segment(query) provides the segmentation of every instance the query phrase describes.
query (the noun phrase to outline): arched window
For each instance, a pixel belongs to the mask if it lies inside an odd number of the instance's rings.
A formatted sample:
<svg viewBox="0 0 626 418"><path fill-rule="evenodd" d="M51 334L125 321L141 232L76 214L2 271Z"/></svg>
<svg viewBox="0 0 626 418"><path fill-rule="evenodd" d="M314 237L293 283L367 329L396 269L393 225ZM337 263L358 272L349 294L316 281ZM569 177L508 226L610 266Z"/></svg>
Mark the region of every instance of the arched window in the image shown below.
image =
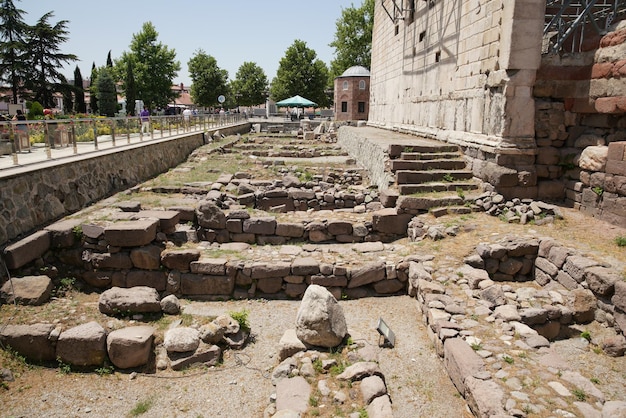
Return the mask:
<svg viewBox="0 0 626 418"><path fill-rule="evenodd" d="M343 81L343 90L348 90L348 81Z"/></svg>
<svg viewBox="0 0 626 418"><path fill-rule="evenodd" d="M366 86L366 84L365 80L360 80L359 83L359 89L361 90L365 90Z"/></svg>

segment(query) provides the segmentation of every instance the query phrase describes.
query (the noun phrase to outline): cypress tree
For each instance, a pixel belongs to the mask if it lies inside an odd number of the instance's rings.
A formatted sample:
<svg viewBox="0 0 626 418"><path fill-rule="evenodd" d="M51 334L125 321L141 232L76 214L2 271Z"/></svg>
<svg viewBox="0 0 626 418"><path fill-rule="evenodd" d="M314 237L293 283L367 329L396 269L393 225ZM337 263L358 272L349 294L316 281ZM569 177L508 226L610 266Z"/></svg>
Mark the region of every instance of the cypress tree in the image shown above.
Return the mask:
<svg viewBox="0 0 626 418"><path fill-rule="evenodd" d="M74 76L75 96L76 98L74 106L74 111L77 113L86 113L85 94L84 95L83 80L82 75L79 67L77 65L74 72Z"/></svg>
<svg viewBox="0 0 626 418"><path fill-rule="evenodd" d="M97 115L99 112L97 93L97 74L98 74L95 62L92 65L90 81L90 105L92 113Z"/></svg>

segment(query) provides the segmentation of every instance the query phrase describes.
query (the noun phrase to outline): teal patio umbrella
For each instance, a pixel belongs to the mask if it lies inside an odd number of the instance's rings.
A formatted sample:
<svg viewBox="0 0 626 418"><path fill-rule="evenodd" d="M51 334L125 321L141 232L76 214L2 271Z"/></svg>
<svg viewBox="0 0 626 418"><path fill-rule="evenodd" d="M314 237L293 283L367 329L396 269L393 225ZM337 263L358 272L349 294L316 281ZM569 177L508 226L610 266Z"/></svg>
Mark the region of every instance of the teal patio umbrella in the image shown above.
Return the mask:
<svg viewBox="0 0 626 418"><path fill-rule="evenodd" d="M281 107L316 107L318 104L298 95L295 96L282 100L276 103L276 106Z"/></svg>

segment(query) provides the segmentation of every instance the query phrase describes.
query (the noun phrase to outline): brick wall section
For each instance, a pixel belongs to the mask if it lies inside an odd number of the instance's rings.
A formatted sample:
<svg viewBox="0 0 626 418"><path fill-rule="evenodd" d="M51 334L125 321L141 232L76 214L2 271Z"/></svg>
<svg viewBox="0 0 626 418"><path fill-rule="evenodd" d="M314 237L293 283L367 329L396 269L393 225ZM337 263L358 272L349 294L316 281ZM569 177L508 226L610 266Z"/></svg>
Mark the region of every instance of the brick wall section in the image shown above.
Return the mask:
<svg viewBox="0 0 626 418"><path fill-rule="evenodd" d="M612 31L599 40L595 49L576 54L543 55L533 93L536 99L536 135L537 153L536 170L539 184L550 185L554 193L563 183L566 203L586 213L620 225L626 225L626 190L622 156L619 155L626 137L626 20L615 25ZM579 164L582 155L591 150L587 147L609 147L609 154L597 168Z"/></svg>

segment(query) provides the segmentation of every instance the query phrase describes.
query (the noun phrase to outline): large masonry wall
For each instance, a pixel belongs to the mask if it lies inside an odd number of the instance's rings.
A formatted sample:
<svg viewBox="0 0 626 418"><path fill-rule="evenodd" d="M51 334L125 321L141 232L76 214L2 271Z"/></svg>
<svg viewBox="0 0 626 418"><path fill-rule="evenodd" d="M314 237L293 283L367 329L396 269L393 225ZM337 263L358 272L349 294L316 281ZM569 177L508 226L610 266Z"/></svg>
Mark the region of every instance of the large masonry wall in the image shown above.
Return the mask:
<svg viewBox="0 0 626 418"><path fill-rule="evenodd" d="M48 166L13 176L0 179L0 247L8 242L64 216L71 214L100 199L149 179L183 162L193 150L203 145L202 132L185 137L145 144L104 153L95 157L81 156L64 163L52 163ZM240 132L247 132L250 128L249 123L239 127ZM223 134L235 133L223 128L219 131Z"/></svg>
<svg viewBox="0 0 626 418"><path fill-rule="evenodd" d="M462 147L472 163L475 175L495 184L503 194L535 198L538 191L533 165L535 156L533 84L541 56L541 39L545 8L545 0L488 0L479 2L454 1L414 2L416 9L412 14L406 10L402 15L404 19L393 22L380 2L376 3L372 53L371 88L369 125L426 136L458 144ZM511 173L520 173L518 181L499 182L501 177L512 178ZM511 170L494 170L493 165Z"/></svg>

